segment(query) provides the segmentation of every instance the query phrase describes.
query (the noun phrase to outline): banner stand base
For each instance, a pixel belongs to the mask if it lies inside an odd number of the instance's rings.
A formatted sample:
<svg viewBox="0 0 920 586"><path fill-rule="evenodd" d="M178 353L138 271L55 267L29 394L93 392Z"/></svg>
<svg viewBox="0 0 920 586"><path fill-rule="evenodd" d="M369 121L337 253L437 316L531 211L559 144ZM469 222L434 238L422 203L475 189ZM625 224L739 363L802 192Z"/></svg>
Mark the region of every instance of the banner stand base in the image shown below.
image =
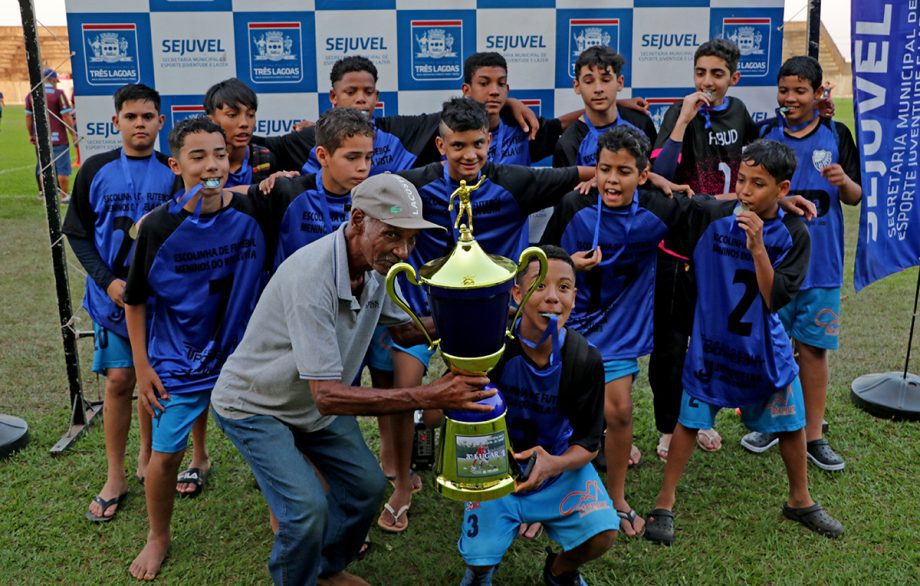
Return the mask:
<svg viewBox="0 0 920 586"><path fill-rule="evenodd" d="M71 426L65 435L61 437L58 441L51 449L51 456L59 456L76 441L87 431L97 415L101 416L103 408L103 402L88 402L79 397L74 402L74 412L71 419ZM78 412L82 408L83 413Z"/></svg>
<svg viewBox="0 0 920 586"><path fill-rule="evenodd" d="M920 420L920 376L909 373L897 372L888 372L863 375L854 380L851 386L851 399L856 406L872 415L877 417L898 420Z"/></svg>
<svg viewBox="0 0 920 586"><path fill-rule="evenodd" d="M0 414L0 460L6 459L14 453L23 449L29 442L28 426L26 422L20 418L10 415Z"/></svg>

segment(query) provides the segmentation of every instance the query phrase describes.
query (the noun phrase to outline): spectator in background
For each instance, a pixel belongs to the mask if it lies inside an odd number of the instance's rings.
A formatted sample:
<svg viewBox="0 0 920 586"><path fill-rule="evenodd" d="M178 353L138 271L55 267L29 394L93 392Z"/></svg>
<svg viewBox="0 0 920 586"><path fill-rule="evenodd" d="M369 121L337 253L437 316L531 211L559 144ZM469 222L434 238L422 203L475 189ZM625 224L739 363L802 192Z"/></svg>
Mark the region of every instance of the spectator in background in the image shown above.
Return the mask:
<svg viewBox="0 0 920 586"><path fill-rule="evenodd" d="M49 121L53 151L52 157L58 183L61 193L61 203L69 204L69 178L72 173L68 133L76 139L75 124L72 113L73 107L70 101L62 90L57 87L58 81L57 73L52 69L43 70L44 89L49 116ZM31 144L36 145L36 134L33 116L32 97L30 93L26 98L25 103L26 126L29 132ZM42 190L40 160L36 167L36 177L40 194Z"/></svg>

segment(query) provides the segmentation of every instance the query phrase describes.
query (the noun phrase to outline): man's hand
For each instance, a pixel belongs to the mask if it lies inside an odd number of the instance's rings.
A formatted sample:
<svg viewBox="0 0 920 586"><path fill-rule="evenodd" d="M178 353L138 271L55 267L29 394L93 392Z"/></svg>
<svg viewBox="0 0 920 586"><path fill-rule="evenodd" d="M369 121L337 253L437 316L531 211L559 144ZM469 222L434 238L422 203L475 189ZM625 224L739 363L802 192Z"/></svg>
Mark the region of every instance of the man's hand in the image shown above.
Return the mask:
<svg viewBox="0 0 920 586"><path fill-rule="evenodd" d="M275 184L277 178L279 177L292 178L300 175L299 171L277 171L259 183L259 190L264 195L269 195Z"/></svg>
<svg viewBox="0 0 920 586"><path fill-rule="evenodd" d="M314 121L304 120L294 124L293 129L294 131L298 131L315 125Z"/></svg>
<svg viewBox="0 0 920 586"><path fill-rule="evenodd" d="M108 296L117 306L123 309L124 307L124 296L126 284L124 280L115 278L108 286L106 290Z"/></svg>
<svg viewBox="0 0 920 586"><path fill-rule="evenodd" d="M779 201L779 205L787 212L795 215L802 216L807 220L811 220L817 216L817 208L813 202L799 195L789 195Z"/></svg>
<svg viewBox="0 0 920 586"><path fill-rule="evenodd" d="M763 220L755 213L751 211L743 211L737 217L737 222L746 235L746 245L748 250L753 253L764 249L763 234Z"/></svg>
<svg viewBox="0 0 920 586"><path fill-rule="evenodd" d="M579 251L571 255L572 260L575 265L575 269L580 272L587 271L598 265L602 260L602 254L600 246L599 246L594 249L589 251Z"/></svg>
<svg viewBox="0 0 920 586"><path fill-rule="evenodd" d="M616 102L617 106L622 106L626 108L638 111L643 113L649 116L649 103L645 98L639 97L632 98L618 99Z"/></svg>
<svg viewBox="0 0 920 586"><path fill-rule="evenodd" d="M510 108L513 115L520 127L528 136L528 140L535 140L539 127L539 120L532 110L520 101L514 98L508 98L505 105Z"/></svg>
<svg viewBox="0 0 920 586"><path fill-rule="evenodd" d="M520 463L524 463L530 458L533 453L537 454L533 468L527 480L515 486L515 492L520 492L534 490L538 488L547 480L559 474L563 471L559 463L559 458L548 453L540 445L521 452L514 454L514 458Z"/></svg>
<svg viewBox="0 0 920 586"><path fill-rule="evenodd" d="M169 396L157 374L149 364L139 364L135 363L138 389L138 401L140 406L152 417L157 417L156 409L161 413L165 411L165 408L160 401L169 401Z"/></svg>
<svg viewBox="0 0 920 586"><path fill-rule="evenodd" d="M576 185L574 191L582 195L586 195L590 193L597 185L597 180L596 176L590 179L583 181Z"/></svg>
<svg viewBox="0 0 920 586"><path fill-rule="evenodd" d="M429 405L423 405L424 408L435 407L433 408L456 409L474 411L487 412L492 410L492 406L479 404L478 401L489 398L496 394L496 389L483 389L489 382L488 377L476 375L449 373L436 381L432 382L429 386L435 390Z"/></svg>
<svg viewBox="0 0 920 586"><path fill-rule="evenodd" d="M659 190L669 197L672 197L674 192L685 192L689 198L695 194L688 184L677 184L673 183L657 173L650 172L648 175L647 183L649 183L655 188Z"/></svg>

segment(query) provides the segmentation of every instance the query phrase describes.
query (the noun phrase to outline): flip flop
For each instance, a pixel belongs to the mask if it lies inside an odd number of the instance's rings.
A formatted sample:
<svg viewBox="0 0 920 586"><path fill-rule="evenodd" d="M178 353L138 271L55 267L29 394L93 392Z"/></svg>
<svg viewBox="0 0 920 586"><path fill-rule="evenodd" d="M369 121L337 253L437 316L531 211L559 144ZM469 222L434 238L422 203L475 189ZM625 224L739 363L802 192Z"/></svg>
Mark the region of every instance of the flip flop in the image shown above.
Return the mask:
<svg viewBox="0 0 920 586"><path fill-rule="evenodd" d="M422 490L424 485L423 481L421 477L418 473L414 471L410 471L410 476L413 480L413 486L411 492L412 496ZM385 475L386 480L387 480L395 490L396 487L395 482L397 477L394 475ZM414 479L418 479L418 484L416 484Z"/></svg>
<svg viewBox="0 0 920 586"><path fill-rule="evenodd" d="M97 523L103 523L111 521L117 515L118 509L110 516L105 516L106 511L113 506L121 504L126 498L129 493L126 492L111 499L107 500L104 499L99 495L94 496L92 501L98 504L102 509L102 515L94 515L91 511L87 510L85 516L89 521Z"/></svg>
<svg viewBox="0 0 920 586"><path fill-rule="evenodd" d="M655 543L671 546L674 540L674 515L672 511L666 509L656 508L649 512L646 518L645 534L644 535L646 539Z"/></svg>
<svg viewBox="0 0 920 586"><path fill-rule="evenodd" d="M696 441L698 445L703 451L710 452L715 452L721 449L722 445L722 439L719 433L715 429L709 428L711 429L700 429L697 434Z"/></svg>
<svg viewBox="0 0 920 586"><path fill-rule="evenodd" d="M394 518L394 524L391 525L384 522L383 517L383 512L379 515L377 523L379 528L388 533L401 533L408 529L408 518L407 513L411 505L404 505L397 511L388 503L384 503L384 511L389 513ZM405 517L405 524L401 526L399 524L401 517Z"/></svg>
<svg viewBox="0 0 920 586"><path fill-rule="evenodd" d="M795 521L803 525L810 530L815 532L825 537L834 538L840 537L844 531L843 525L827 513L820 504L816 503L808 507L798 508L789 507L788 504L784 504L782 511L784 516L788 519Z"/></svg>
<svg viewBox="0 0 920 586"><path fill-rule="evenodd" d="M208 476L210 472L210 468L206 470L195 467L187 469L178 475L176 484L184 483L195 484L195 489L191 492L181 492L177 490L177 495L181 497L192 498L196 497L203 492Z"/></svg>
<svg viewBox="0 0 920 586"><path fill-rule="evenodd" d="M628 464L628 468L632 468L641 465L643 461L641 452L635 444L631 444L629 457L631 463ZM636 459L632 459L634 455L637 455Z"/></svg>
<svg viewBox="0 0 920 586"><path fill-rule="evenodd" d="M668 457L669 451L669 446L672 438L672 434L662 434L659 440L656 450L657 456L661 461L666 462Z"/></svg>
<svg viewBox="0 0 920 586"><path fill-rule="evenodd" d="M616 510L616 513L620 520L622 526L622 521L626 521L635 532L634 535L628 535L624 532L623 534L628 537L641 537L645 530L645 526L640 530L636 530L635 522L638 518L637 513L633 509L626 511Z"/></svg>

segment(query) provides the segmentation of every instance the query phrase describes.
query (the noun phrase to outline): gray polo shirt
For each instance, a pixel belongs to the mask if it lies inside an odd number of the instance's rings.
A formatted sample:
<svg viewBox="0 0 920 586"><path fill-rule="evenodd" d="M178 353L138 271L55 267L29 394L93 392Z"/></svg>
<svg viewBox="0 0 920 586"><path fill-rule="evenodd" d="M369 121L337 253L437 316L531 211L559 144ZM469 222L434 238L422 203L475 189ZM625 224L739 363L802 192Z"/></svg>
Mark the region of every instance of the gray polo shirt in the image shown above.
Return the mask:
<svg viewBox="0 0 920 586"><path fill-rule="evenodd" d="M319 430L331 423L334 417L321 415L315 405L307 380L337 380L350 385L357 375L377 325L388 326L407 322L410 318L386 296L384 277L372 270L365 273L365 283L359 299L354 298L351 289L343 224L337 231L300 249L283 262L266 287L252 315L242 341L223 367L211 397L212 406L223 417L239 419L254 415L269 415L305 431Z"/></svg>

